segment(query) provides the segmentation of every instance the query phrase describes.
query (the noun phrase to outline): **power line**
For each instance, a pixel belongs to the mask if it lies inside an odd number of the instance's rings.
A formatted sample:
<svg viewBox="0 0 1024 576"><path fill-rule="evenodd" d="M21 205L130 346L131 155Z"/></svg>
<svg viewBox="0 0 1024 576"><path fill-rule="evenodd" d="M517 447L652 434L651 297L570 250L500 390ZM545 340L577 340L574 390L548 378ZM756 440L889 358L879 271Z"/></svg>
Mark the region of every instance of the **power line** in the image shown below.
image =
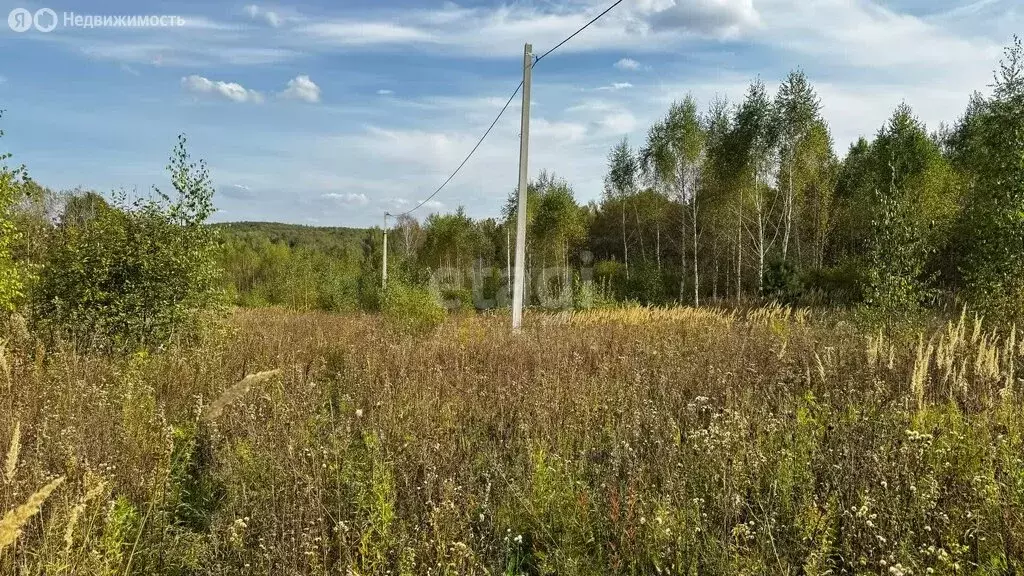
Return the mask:
<svg viewBox="0 0 1024 576"><path fill-rule="evenodd" d="M624 0L618 0L586 24L571 35L549 50L535 59L534 64L538 63L544 58L559 48L584 30L588 27L593 24L621 3Z"/></svg>
<svg viewBox="0 0 1024 576"><path fill-rule="evenodd" d="M521 81L493 121L463 161L450 176L446 179L442 185L438 188L429 196L412 209L392 216L396 217L406 215L420 208L433 198L459 173L480 146L492 130L498 121L511 104L515 97L523 86L523 82Z"/></svg>
<svg viewBox="0 0 1024 576"><path fill-rule="evenodd" d="M521 81L493 121L469 153L451 175L429 196L411 209L401 213L395 214L386 213L386 216L399 217L412 213L420 208L432 199L447 186L468 162L492 130L498 121L508 108L523 85ZM533 65L537 64L544 58L554 52L619 5L624 0L618 0L610 6L555 46L534 60Z"/></svg>

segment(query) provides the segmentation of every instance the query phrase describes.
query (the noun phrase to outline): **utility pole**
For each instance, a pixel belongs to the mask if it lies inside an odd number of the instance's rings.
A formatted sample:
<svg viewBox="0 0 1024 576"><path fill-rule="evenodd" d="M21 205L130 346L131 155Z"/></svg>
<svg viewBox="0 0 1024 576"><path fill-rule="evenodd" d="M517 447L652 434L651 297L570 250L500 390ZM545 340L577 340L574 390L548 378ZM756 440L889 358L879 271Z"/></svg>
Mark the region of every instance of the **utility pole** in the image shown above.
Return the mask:
<svg viewBox="0 0 1024 576"><path fill-rule="evenodd" d="M524 49L521 134L519 169L518 203L517 218L517 235L513 300L512 319L512 326L514 331L520 330L521 326L524 301L525 281L525 252L528 182L528 158L530 107L530 95L533 59L531 44L526 43Z"/></svg>
<svg viewBox="0 0 1024 576"><path fill-rule="evenodd" d="M388 272L388 219L389 213L385 212L384 217L383 240L383 253L382 276L382 290L386 290L387 286Z"/></svg>
<svg viewBox="0 0 1024 576"><path fill-rule="evenodd" d="M507 285L508 295L511 295L513 290L512 262L511 253L511 231L510 226L506 225L506 233L507 237L506 242L506 248L507 256L506 260L507 274Z"/></svg>

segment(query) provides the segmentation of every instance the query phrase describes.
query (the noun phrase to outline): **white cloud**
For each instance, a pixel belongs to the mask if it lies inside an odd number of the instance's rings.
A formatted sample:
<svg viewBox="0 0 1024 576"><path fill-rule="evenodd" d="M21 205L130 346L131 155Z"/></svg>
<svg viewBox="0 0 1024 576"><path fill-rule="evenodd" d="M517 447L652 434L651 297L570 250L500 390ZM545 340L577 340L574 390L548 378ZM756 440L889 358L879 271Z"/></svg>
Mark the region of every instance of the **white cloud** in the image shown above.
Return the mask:
<svg viewBox="0 0 1024 576"><path fill-rule="evenodd" d="M111 36L88 36L75 45L75 49L90 58L113 61L119 63L166 67L194 68L225 64L245 66L271 64L280 62L293 58L297 53L289 49L227 45L202 40L198 38L192 42L171 40L162 41L141 39L137 41L114 41Z"/></svg>
<svg viewBox="0 0 1024 576"><path fill-rule="evenodd" d="M489 7L464 8L450 3L439 9L410 9L392 12L389 18L330 18L301 27L296 40L311 39L317 44L339 47L361 47L379 45L417 45L444 52L456 52L488 57L506 57L514 55L523 38L530 38L536 48L554 45L588 22L599 12L600 8L585 2L547 3L517 3ZM758 26L760 19L750 0L636 0L610 12L559 50L564 53L624 48L647 52L660 52L695 38L733 38ZM623 59L626 66L636 61Z"/></svg>
<svg viewBox="0 0 1024 576"><path fill-rule="evenodd" d="M581 140L587 135L587 126L575 122L559 121L552 122L542 118L536 118L531 120L530 131L531 141L536 138L539 139L546 139L563 143L576 142Z"/></svg>
<svg viewBox="0 0 1024 576"><path fill-rule="evenodd" d="M263 101L263 97L258 91L247 89L238 83L219 81L214 81L198 75L190 75L181 79L181 83L186 90L201 94L215 94L233 101L241 103L252 102L258 103Z"/></svg>
<svg viewBox="0 0 1024 576"><path fill-rule="evenodd" d="M637 119L633 114L627 111L623 111L609 114L600 119L597 124L601 129L608 133L622 135L628 134L636 128L637 124Z"/></svg>
<svg viewBox="0 0 1024 576"><path fill-rule="evenodd" d="M740 100L750 79L760 74L773 93L787 69L803 65L818 90L840 154L860 133L870 137L903 99L933 128L960 115L972 88L984 89L1005 39L981 25L967 32L953 19L910 15L882 5L880 0L633 0L626 2L560 49L548 64L565 63L564 76L550 75L539 91L531 134L531 177L546 168L568 179L581 202L599 197L608 148L626 134L633 145L641 144L646 128L667 112L668 104L692 92L703 109L717 93L734 103ZM119 38L89 35L89 47L104 41L102 56L141 66L158 56L166 67L198 64L185 72L224 68L205 65L229 62L238 65L288 60L299 54L384 54L414 52L440 68L451 80L425 94L387 76L370 61L345 108L317 107L324 121L274 140L265 125L240 126L229 119L193 130L207 130L219 181L260 183L252 192L261 202L240 203L233 217L244 218L262 209L267 217L301 221L308 211L334 209L346 224L377 223L376 209L398 212L412 207L444 181L475 144L518 81L514 64L524 36L542 53L598 13L600 0L557 0L553 2L510 2L500 6L417 8L391 13L383 5L369 12L323 17L318 27L287 12L280 28L246 23L229 32L212 26L190 37L153 29L123 44ZM464 204L473 216L494 216L517 179L519 115L517 98L476 154L437 199L451 208ZM253 91L197 76L188 89L241 101ZM482 85L473 63L478 57L507 59L494 65L509 72ZM633 56L619 60L572 63L571 53L597 52ZM977 19L1014 0L982 0L984 10L969 12ZM279 92L289 74L257 87ZM657 78L632 71L653 67L659 71ZM1013 22L1005 10L993 18ZM672 54L693 54L682 63ZM700 18L679 21L694 11ZM70 35L51 36L54 43Z"/></svg>
<svg viewBox="0 0 1024 576"><path fill-rule="evenodd" d="M615 91L633 88L633 84L626 82L616 82L606 86L602 86L596 89L598 90L609 91Z"/></svg>
<svg viewBox="0 0 1024 576"><path fill-rule="evenodd" d="M916 16L897 12L871 0L823 0L816 2L798 2L794 0L767 0L762 11L764 26L761 32L751 37L759 43L777 46L820 61L832 61L839 65L873 71L890 70L905 75L910 74L925 81L936 78L935 73L946 75L973 72L976 79L979 73L987 80L992 65L998 58L1001 42L979 36L959 35L950 28L937 25Z"/></svg>
<svg viewBox="0 0 1024 576"><path fill-rule="evenodd" d="M976 0L963 8L922 16L909 15L886 6L879 0L681 0L634 0L617 7L559 50L559 55L621 49L636 54L674 53L699 41L733 40L834 64L838 67L894 70L917 65L948 71L976 68L980 57L990 63L1007 37L1001 32L1021 27L1021 12L1008 8L1012 0ZM34 35L33 40L65 43L92 56L124 62L184 66L218 63L260 65L294 59L304 55L375 49L415 48L435 53L507 58L515 56L523 37L530 38L538 49L554 45L595 16L601 7L588 0L564 0L549 2L518 2L469 8L450 3L431 8L379 9L343 16L318 14L316 19L282 8L271 10L251 3L244 9L250 18L266 20L270 27L238 27L235 23L188 17L189 29L148 30L145 36L126 34L115 39L92 35ZM647 68L632 58L623 58L614 64L621 71ZM972 24L960 26L957 15L971 16ZM969 26L974 35L957 34Z"/></svg>
<svg viewBox="0 0 1024 576"><path fill-rule="evenodd" d="M722 37L735 37L748 30L757 27L760 23L760 14L755 8L752 0L637 0L635 10L651 31L689 32Z"/></svg>
<svg viewBox="0 0 1024 576"><path fill-rule="evenodd" d="M465 156L471 150L479 136L468 131L453 130L444 132L410 129L395 129L369 126L364 134L331 138L324 142L324 146L331 150L341 147L348 147L353 145L377 158L406 165L406 173L425 168L433 177L440 177L451 171ZM476 156L484 156L491 153L487 146L482 146Z"/></svg>
<svg viewBox="0 0 1024 576"><path fill-rule="evenodd" d="M564 109L568 113L574 113L579 112L584 113L599 112L607 112L616 109L617 105L611 102L604 100L598 100L588 99L572 105Z"/></svg>
<svg viewBox="0 0 1024 576"><path fill-rule="evenodd" d="M302 100L311 103L319 103L321 95L321 88L313 82L308 75L300 75L295 78L288 81L287 87L281 94L282 97Z"/></svg>
<svg viewBox="0 0 1024 576"><path fill-rule="evenodd" d="M614 64L614 67L620 70L633 71L639 70L641 68L641 64L637 61L633 59L629 58L622 58Z"/></svg>
<svg viewBox="0 0 1024 576"><path fill-rule="evenodd" d="M264 9L256 5L246 5L245 10L251 19L261 19L274 28L280 27L282 23L282 17L276 12Z"/></svg>
<svg viewBox="0 0 1024 576"><path fill-rule="evenodd" d="M307 37L324 44L340 47L351 46L364 46L429 42L434 40L429 32L410 26L388 22L342 20L318 22L306 25L298 29L298 38Z"/></svg>
<svg viewBox="0 0 1024 576"><path fill-rule="evenodd" d="M365 194L359 193L327 193L322 195L323 198L335 201L341 204L353 206L365 206L369 204L369 199Z"/></svg>

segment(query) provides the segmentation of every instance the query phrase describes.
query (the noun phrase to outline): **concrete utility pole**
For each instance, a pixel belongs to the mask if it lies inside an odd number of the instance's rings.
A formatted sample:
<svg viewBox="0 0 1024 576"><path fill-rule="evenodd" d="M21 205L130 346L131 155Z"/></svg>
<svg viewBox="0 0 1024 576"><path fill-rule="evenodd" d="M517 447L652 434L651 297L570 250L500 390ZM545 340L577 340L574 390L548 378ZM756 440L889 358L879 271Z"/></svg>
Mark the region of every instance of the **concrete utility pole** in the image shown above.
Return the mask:
<svg viewBox="0 0 1024 576"><path fill-rule="evenodd" d="M525 280L525 252L528 182L528 157L531 83L533 61L532 48L531 44L527 43L524 48L521 136L520 151L517 222L517 230L513 303L512 316L512 326L514 331L518 331L521 327L524 302Z"/></svg>
<svg viewBox="0 0 1024 576"><path fill-rule="evenodd" d="M510 227L506 226L506 233L507 237L506 242L506 269L507 267L506 283L507 293L506 298L513 293L513 285L511 249L511 232Z"/></svg>
<svg viewBox="0 0 1024 576"><path fill-rule="evenodd" d="M386 290L387 286L388 272L388 219L389 213L385 212L384 218L383 239L383 253L382 276L382 290Z"/></svg>

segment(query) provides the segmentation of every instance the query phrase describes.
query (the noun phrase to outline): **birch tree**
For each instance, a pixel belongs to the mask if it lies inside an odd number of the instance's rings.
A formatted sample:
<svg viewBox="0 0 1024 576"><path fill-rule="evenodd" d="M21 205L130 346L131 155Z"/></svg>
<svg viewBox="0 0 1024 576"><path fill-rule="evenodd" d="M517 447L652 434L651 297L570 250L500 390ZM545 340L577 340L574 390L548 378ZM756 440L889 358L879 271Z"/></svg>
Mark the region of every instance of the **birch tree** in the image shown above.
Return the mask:
<svg viewBox="0 0 1024 576"><path fill-rule="evenodd" d="M790 72L778 91L775 102L778 118L779 151L782 158L786 180L783 186L782 229L782 241L781 252L783 262L787 259L794 223L794 213L796 209L799 186L795 182L801 154L805 153L804 149L815 123L820 118L820 101L803 71L798 69Z"/></svg>
<svg viewBox="0 0 1024 576"><path fill-rule="evenodd" d="M685 99L672 105L666 117L649 131L647 144L641 153L643 169L656 184L664 189L683 206L689 209L690 223L689 239L684 240L684 245L692 238L692 274L695 305L699 305L699 192L701 185L701 177L706 157L706 131L693 96L687 95ZM684 260L683 267L685 271L685 248L682 252ZM684 224L683 237L688 236ZM680 298L684 288L681 281Z"/></svg>
<svg viewBox="0 0 1024 576"><path fill-rule="evenodd" d="M623 256L627 280L629 276L629 255L626 225L626 210L627 200L636 193L639 168L635 153L630 146L627 139L623 138L612 150L608 159L608 173L605 180L605 197L619 199L621 208L621 228L623 248Z"/></svg>
<svg viewBox="0 0 1024 576"><path fill-rule="evenodd" d="M776 112L767 95L764 83L759 78L750 85L744 101L738 110L734 129L736 147L732 152L737 154L742 167L742 172L750 185L749 201L753 212L752 229L747 228L757 256L758 292L762 287L767 254L777 238L777 227L773 234L770 218L775 208L776 195L770 184L775 170L778 139Z"/></svg>

